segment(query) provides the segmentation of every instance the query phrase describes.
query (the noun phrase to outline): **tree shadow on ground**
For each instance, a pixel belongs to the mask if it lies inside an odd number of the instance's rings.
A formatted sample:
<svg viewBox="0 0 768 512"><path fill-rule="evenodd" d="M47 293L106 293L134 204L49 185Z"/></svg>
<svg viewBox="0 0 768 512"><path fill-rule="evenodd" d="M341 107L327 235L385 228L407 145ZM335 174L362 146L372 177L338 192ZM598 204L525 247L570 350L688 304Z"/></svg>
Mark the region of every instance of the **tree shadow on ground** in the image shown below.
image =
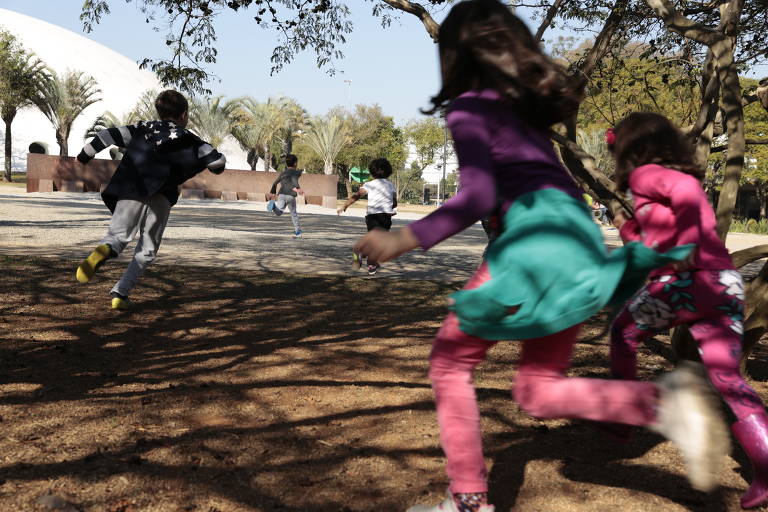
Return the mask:
<svg viewBox="0 0 768 512"><path fill-rule="evenodd" d="M0 443L0 504L10 510L26 510L38 495L52 490L68 497L86 510L110 510L125 502L141 510L275 510L321 512L382 509L397 510L440 493L445 485L430 388L426 374L430 341L445 312L445 298L457 285L424 281L389 280L157 266L149 271L136 295L137 309L125 313L108 310L106 292L122 268L107 268L89 287L73 284L71 261L1 258L7 275L0 288L0 414L5 436ZM682 488L677 494L664 486L658 495L677 504L700 498L685 491L686 484L662 469L623 467L623 459L640 457L659 440L642 436L637 447L612 449L598 435L587 435L574 426L551 428L544 432L524 426L532 421L515 409L507 391L519 345L511 343L496 346L478 376L478 394L487 422L488 453L493 457L492 487L502 511L521 504L519 494L527 461L564 461L563 475L570 481L624 489L626 504L638 503L663 480ZM605 342L600 341L603 320L588 325L574 360L574 374L605 376ZM599 451L595 464L583 462Z"/></svg>

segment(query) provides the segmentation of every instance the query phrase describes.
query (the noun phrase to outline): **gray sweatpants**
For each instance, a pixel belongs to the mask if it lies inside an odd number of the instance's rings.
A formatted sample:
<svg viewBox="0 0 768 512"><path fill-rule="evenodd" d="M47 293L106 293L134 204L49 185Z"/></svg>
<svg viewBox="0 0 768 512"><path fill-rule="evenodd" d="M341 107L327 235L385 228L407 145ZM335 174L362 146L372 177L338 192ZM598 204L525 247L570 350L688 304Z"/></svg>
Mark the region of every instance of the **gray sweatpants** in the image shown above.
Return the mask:
<svg viewBox="0 0 768 512"><path fill-rule="evenodd" d="M161 194L156 194L146 199L122 199L118 201L110 222L107 235L101 240L99 244L107 244L119 255L133 239L138 231L139 237L132 259L123 275L111 290L123 296L128 296L150 263L154 261L169 217L171 206L166 197Z"/></svg>
<svg viewBox="0 0 768 512"><path fill-rule="evenodd" d="M282 215L287 206L291 213L291 217L294 228L294 232L297 233L301 232L299 216L297 210L296 198L294 196L283 194L279 194L275 203L276 209L272 211L277 215Z"/></svg>

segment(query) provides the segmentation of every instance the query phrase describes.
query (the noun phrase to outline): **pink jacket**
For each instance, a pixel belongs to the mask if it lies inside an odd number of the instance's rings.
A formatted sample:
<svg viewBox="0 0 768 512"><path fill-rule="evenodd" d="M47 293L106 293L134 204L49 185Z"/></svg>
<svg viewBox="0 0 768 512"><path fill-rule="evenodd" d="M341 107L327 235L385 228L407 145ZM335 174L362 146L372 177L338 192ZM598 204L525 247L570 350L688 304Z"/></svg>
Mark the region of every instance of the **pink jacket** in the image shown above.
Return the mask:
<svg viewBox="0 0 768 512"><path fill-rule="evenodd" d="M709 204L699 181L693 176L655 164L639 166L629 175L629 186L633 199L635 211L635 217L626 221L620 229L620 235L624 241L640 241L647 246L663 252L675 246L692 243L697 244L694 262L694 269L718 270L735 268L726 247L716 234L716 221L713 209ZM653 272L654 275L669 273L669 267L664 267Z"/></svg>

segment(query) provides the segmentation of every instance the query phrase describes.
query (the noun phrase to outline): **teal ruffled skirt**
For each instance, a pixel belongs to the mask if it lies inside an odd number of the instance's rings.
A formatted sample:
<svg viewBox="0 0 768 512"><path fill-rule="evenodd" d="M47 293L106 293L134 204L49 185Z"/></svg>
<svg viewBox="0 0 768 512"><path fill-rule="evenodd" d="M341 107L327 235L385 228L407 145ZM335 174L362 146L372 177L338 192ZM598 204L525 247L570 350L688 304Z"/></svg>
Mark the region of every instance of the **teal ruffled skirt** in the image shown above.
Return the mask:
<svg viewBox="0 0 768 512"><path fill-rule="evenodd" d="M546 189L526 194L516 199L504 216L502 234L488 247L487 258L491 279L477 288L453 293L451 309L457 314L462 332L490 340L503 340L536 338L556 333L586 320L607 305L622 304L643 286L651 270L686 258L695 245L679 246L661 254L635 241L609 253L604 245L601 232L586 204L557 189Z"/></svg>

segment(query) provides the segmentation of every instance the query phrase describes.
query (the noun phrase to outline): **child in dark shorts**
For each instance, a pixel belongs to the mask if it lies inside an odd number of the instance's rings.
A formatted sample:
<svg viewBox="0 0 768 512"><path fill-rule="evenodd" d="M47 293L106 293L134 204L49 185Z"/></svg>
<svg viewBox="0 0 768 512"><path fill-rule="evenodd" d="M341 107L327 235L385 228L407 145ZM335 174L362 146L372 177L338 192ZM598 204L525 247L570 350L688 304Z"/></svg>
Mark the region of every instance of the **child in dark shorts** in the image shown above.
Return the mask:
<svg viewBox="0 0 768 512"><path fill-rule="evenodd" d="M379 158L372 161L369 166L369 171L373 179L360 187L336 213L341 214L353 203L367 195L368 201L367 214L365 218L368 232L374 229L390 230L392 225L392 217L396 214L395 209L397 205L397 192L395 186L387 179L392 173L392 166L386 158ZM381 266L378 262L367 259L369 276L375 274ZM355 264L360 265L359 256L355 255Z"/></svg>

